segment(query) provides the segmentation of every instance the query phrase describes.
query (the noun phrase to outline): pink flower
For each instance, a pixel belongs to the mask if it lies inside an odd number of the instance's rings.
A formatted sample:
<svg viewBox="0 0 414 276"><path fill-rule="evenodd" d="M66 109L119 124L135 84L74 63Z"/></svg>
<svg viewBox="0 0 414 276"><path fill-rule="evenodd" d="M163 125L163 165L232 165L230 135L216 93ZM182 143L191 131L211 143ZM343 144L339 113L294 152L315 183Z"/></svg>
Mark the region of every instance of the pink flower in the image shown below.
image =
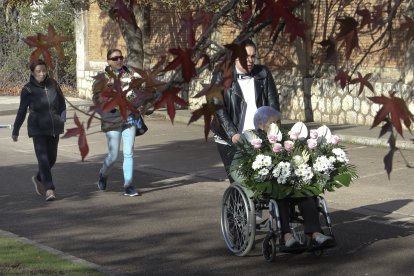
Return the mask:
<svg viewBox="0 0 414 276"><path fill-rule="evenodd" d="M290 151L294 148L294 142L289 140L285 141L284 142L284 146L285 150L289 152Z"/></svg>
<svg viewBox="0 0 414 276"><path fill-rule="evenodd" d="M340 137L336 135L332 135L330 141L330 143L335 145L339 143L341 141Z"/></svg>
<svg viewBox="0 0 414 276"><path fill-rule="evenodd" d="M290 135L290 139L295 140L297 140L299 136L300 133L298 132L292 132L292 131L288 134Z"/></svg>
<svg viewBox="0 0 414 276"><path fill-rule="evenodd" d="M317 129L311 129L310 132L310 138L314 139L318 138L318 133Z"/></svg>
<svg viewBox="0 0 414 276"><path fill-rule="evenodd" d="M307 140L308 147L309 149L313 149L316 148L317 144L317 140L316 138L314 139L312 138Z"/></svg>
<svg viewBox="0 0 414 276"><path fill-rule="evenodd" d="M260 138L256 138L251 140L251 145L256 149L257 149L261 148L262 144L262 140Z"/></svg>
<svg viewBox="0 0 414 276"><path fill-rule="evenodd" d="M279 143L275 143L273 146L272 151L273 149L273 152L277 153L281 152L283 148L282 146L283 145Z"/></svg>
<svg viewBox="0 0 414 276"><path fill-rule="evenodd" d="M277 142L277 136L275 135L270 135L272 134L268 135L268 139L271 144L273 144Z"/></svg>

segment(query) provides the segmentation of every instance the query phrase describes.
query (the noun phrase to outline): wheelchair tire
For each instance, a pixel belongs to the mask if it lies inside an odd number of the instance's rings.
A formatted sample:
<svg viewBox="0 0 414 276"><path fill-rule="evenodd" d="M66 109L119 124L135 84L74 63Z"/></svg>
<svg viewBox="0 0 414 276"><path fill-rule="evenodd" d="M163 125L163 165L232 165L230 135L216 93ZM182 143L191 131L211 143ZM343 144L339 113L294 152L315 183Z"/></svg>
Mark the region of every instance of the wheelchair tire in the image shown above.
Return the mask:
<svg viewBox="0 0 414 276"><path fill-rule="evenodd" d="M269 232L266 236L263 241L262 248L262 252L265 259L269 262L274 262L276 258L276 250L277 252L276 243L276 238L274 234L275 233Z"/></svg>
<svg viewBox="0 0 414 276"><path fill-rule="evenodd" d="M252 200L245 193L242 186L238 183L234 183L229 187L227 188L223 196L221 214L221 227L223 236L228 249L234 254L238 256L244 256L249 253L253 246L255 241L255 231L256 227L255 214L255 206Z"/></svg>

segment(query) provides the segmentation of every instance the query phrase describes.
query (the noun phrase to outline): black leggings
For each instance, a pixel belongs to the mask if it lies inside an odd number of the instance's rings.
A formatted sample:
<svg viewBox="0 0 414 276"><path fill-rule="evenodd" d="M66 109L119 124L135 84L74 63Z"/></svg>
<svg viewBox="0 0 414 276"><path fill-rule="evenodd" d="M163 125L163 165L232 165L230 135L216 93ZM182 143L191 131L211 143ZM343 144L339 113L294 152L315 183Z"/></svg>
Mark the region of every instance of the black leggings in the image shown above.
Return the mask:
<svg viewBox="0 0 414 276"><path fill-rule="evenodd" d="M44 186L46 190L52 189L53 190L55 189L52 178L51 169L54 165L56 163L59 138L59 136L56 137L43 135L33 136L33 141L35 152L38 162L38 168L37 179L41 181Z"/></svg>
<svg viewBox="0 0 414 276"><path fill-rule="evenodd" d="M277 200L281 221L281 227L283 235L290 232L289 220L290 216L290 206L293 204L297 204L300 212L304 220L304 232L307 234L311 234L315 232L321 232L321 229L317 207L315 199L312 197L305 197L303 198L289 198Z"/></svg>

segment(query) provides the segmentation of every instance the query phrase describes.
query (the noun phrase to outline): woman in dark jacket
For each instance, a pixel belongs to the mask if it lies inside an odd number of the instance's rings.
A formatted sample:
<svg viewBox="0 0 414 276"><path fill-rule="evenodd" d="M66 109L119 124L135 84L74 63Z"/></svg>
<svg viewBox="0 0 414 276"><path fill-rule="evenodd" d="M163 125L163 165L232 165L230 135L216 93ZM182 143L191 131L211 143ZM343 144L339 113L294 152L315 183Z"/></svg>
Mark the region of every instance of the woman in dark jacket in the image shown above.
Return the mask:
<svg viewBox="0 0 414 276"><path fill-rule="evenodd" d="M55 199L54 186L51 173L51 169L56 162L59 136L64 130L64 123L66 119L66 108L64 96L59 86L55 80L48 77L46 63L40 59L30 64L31 75L30 80L23 88L20 95L20 103L14 124L12 135L13 141L18 141L19 131L25 119L28 107L29 109L29 114L27 126L28 134L33 140L35 152L38 162L39 169L37 175L32 177L32 182L34 183L37 194L44 196L48 202Z"/></svg>

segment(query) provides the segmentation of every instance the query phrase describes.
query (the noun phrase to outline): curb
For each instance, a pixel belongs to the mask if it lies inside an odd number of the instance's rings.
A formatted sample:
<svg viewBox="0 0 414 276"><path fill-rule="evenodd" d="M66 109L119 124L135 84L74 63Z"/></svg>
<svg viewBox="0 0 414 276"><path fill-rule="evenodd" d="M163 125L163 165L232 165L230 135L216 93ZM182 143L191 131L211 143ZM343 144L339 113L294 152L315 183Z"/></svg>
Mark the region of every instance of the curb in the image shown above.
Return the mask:
<svg viewBox="0 0 414 276"><path fill-rule="evenodd" d="M15 239L26 244L33 245L49 253L59 257L65 260L90 268L94 269L102 273L115 276L116 274L107 268L101 266L96 264L74 256L63 252L58 250L44 245L37 242L17 235L7 231L1 230L0 231L0 237L4 237L11 238Z"/></svg>

